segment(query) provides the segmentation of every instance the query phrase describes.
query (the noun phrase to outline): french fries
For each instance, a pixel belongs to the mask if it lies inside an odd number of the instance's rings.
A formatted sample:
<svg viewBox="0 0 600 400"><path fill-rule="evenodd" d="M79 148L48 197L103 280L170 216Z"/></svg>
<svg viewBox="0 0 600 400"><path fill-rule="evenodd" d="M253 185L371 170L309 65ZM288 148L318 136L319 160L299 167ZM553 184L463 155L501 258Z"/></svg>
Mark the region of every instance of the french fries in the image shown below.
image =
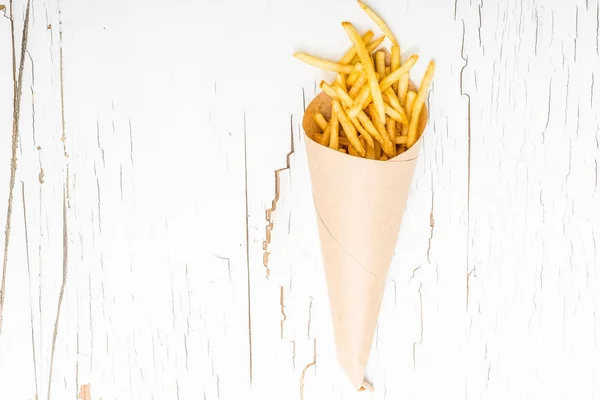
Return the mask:
<svg viewBox="0 0 600 400"><path fill-rule="evenodd" d="M337 62L316 57L303 52L295 52L294 57L317 68L337 73L335 79L329 82L321 81L320 89L331 98L331 114L327 108L320 109L323 114L318 112L313 114L314 125L318 130L306 134L313 140L340 153L368 159L374 162L390 160L413 146L419 138L419 123L431 84L435 68L434 61L430 62L419 87L413 86L410 81L410 72L419 59L418 55L411 55L403 61L398 42L387 24L361 0L356 1L374 23L383 31L384 35L374 39L375 34L370 30L361 35L350 22L341 22L352 45ZM379 47L386 37L391 41L391 54L384 49ZM328 122L325 117L331 115Z"/></svg>
<svg viewBox="0 0 600 400"><path fill-rule="evenodd" d="M417 128L421 110L425 100L425 96L427 95L429 86L432 80L435 67L435 63L431 61L427 69L416 97L413 103L412 107L411 118L409 126L408 134L407 147L411 147L415 143L417 139Z"/></svg>
<svg viewBox="0 0 600 400"><path fill-rule="evenodd" d="M293 55L298 59L316 67L322 69L335 72L349 74L352 72L352 66L338 63L331 61L322 59L308 54L303 52L297 52Z"/></svg>
<svg viewBox="0 0 600 400"><path fill-rule="evenodd" d="M349 37L356 47L357 53L361 61L364 66L373 99L378 115L381 120L385 120L385 115L383 99L375 73L374 67L371 60L371 57L367 51L358 33L352 24L348 22L343 22L342 24L346 31Z"/></svg>
<svg viewBox="0 0 600 400"><path fill-rule="evenodd" d="M390 40L394 45L399 45L395 37L386 23L372 10L362 1L358 0L358 3L360 6L366 13L378 26Z"/></svg>

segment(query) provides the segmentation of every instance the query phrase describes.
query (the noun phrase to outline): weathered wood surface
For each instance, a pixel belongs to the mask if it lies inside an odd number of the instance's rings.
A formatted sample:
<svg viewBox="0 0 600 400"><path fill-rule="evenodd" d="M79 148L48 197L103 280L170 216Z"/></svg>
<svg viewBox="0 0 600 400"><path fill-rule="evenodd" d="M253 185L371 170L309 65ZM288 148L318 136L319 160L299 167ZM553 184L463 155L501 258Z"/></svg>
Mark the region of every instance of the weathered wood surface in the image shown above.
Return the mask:
<svg viewBox="0 0 600 400"><path fill-rule="evenodd" d="M305 102L311 101L324 74L292 59L293 50L304 50L336 59L349 43L339 22L350 19L362 29L374 27L352 1L146 1L4 0L0 21L0 219L8 228L3 248L0 349L0 399L361 399L594 399L600 396L600 352L597 345L600 221L598 166L600 155L600 4L593 0L371 1L397 34L406 55L417 51L422 57L413 74L419 80L429 57L438 62L429 100L430 120L390 275L368 371L377 391L354 394L336 365L302 133L299 126Z"/></svg>

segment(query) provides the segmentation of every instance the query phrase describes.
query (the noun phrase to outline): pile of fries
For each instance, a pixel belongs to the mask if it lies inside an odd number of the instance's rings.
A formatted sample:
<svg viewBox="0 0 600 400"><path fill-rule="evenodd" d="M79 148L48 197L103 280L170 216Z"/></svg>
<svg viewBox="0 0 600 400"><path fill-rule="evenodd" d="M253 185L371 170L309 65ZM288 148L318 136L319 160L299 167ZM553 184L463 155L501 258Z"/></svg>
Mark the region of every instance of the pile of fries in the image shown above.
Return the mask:
<svg viewBox="0 0 600 400"><path fill-rule="evenodd" d="M341 22L353 45L338 62L321 59L302 52L296 52L293 56L318 68L339 73L332 83L322 81L320 87L331 99L331 117L329 122L322 113L315 113L314 120L322 132L309 134L313 140L332 149L354 156L383 161L390 159L407 150L418 140L420 116L434 72L434 61L430 62L418 91L411 90L409 75L411 69L418 60L418 55L413 55L402 62L398 41L384 21L362 1L358 0L359 5L383 32L384 36L374 39L374 33L369 30L361 36L351 22ZM379 48L386 36L392 44L390 52Z"/></svg>

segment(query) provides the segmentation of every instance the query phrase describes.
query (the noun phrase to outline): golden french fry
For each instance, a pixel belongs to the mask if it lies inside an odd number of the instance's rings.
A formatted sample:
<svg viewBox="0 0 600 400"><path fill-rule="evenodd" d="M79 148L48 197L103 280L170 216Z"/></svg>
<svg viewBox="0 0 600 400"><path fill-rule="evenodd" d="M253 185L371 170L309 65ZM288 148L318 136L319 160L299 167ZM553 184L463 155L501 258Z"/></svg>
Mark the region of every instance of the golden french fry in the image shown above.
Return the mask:
<svg viewBox="0 0 600 400"><path fill-rule="evenodd" d="M364 111L361 111L358 115L357 119L362 125L369 134L378 142L383 144L384 141L380 134L377 130L373 123L365 113Z"/></svg>
<svg viewBox="0 0 600 400"><path fill-rule="evenodd" d="M378 83L379 83L381 79L381 75L380 74L376 72L375 75Z"/></svg>
<svg viewBox="0 0 600 400"><path fill-rule="evenodd" d="M379 51L375 53L375 62L376 70L380 75L381 77L385 77L386 75L385 71L386 69L385 61L386 55L384 51Z"/></svg>
<svg viewBox="0 0 600 400"><path fill-rule="evenodd" d="M405 116L402 115L392 107L386 103L384 103L385 111L386 115L388 115L391 119L389 120L395 123L397 121L403 123L407 123L408 121Z"/></svg>
<svg viewBox="0 0 600 400"><path fill-rule="evenodd" d="M406 117L405 111L404 110L400 103L398 98L397 98L396 94L392 88L388 88L383 94L384 96L384 100L398 112L405 117Z"/></svg>
<svg viewBox="0 0 600 400"><path fill-rule="evenodd" d="M382 152L381 146L379 142L375 141L374 150L374 159L379 159L381 155L381 150Z"/></svg>
<svg viewBox="0 0 600 400"><path fill-rule="evenodd" d="M388 65L386 68L385 66L385 76L389 75L391 73L391 69Z"/></svg>
<svg viewBox="0 0 600 400"><path fill-rule="evenodd" d="M387 132L390 140L393 144L394 143L396 135L396 123L393 119L388 119L386 123ZM393 147L395 152L396 147L395 145Z"/></svg>
<svg viewBox="0 0 600 400"><path fill-rule="evenodd" d="M408 119L404 110L400 105L398 100L395 94L391 88L388 88L384 94L386 102L386 106L389 104L390 108L397 114L390 113L386 107L386 114L394 119L399 122L404 124L408 124Z"/></svg>
<svg viewBox="0 0 600 400"><path fill-rule="evenodd" d="M351 107L348 112L349 117L356 117L360 111L364 109L364 103L371 97L369 85L365 85L359 92L354 99Z"/></svg>
<svg viewBox="0 0 600 400"><path fill-rule="evenodd" d="M361 145L358 137L356 129L352 123L349 119L342 107L338 104L337 114L339 121L343 128L351 144L362 157L366 156L365 155L365 150Z"/></svg>
<svg viewBox="0 0 600 400"><path fill-rule="evenodd" d="M374 51L385 39L385 35L380 37L367 44L366 47L367 52L370 53ZM360 60L357 54L351 62L351 64L355 64L360 61Z"/></svg>
<svg viewBox="0 0 600 400"><path fill-rule="evenodd" d="M347 90L346 85L347 75L342 73L341 73L339 74L338 74L335 81L335 85L339 87L344 91L346 91Z"/></svg>
<svg viewBox="0 0 600 400"><path fill-rule="evenodd" d="M366 148L366 158L374 160L375 158L375 145L371 146L367 145ZM377 143L379 142L374 142Z"/></svg>
<svg viewBox="0 0 600 400"><path fill-rule="evenodd" d="M324 116L320 113L316 113L313 115L313 119L317 124L321 130L323 132L324 132L328 125L328 123Z"/></svg>
<svg viewBox="0 0 600 400"><path fill-rule="evenodd" d="M341 64L351 64L353 60L356 56L356 49L353 45L344 55L339 62ZM374 34L371 30L368 30L361 38L364 43L368 44L371 39L373 38Z"/></svg>
<svg viewBox="0 0 600 400"><path fill-rule="evenodd" d="M400 78L397 91L398 91L398 98L402 106L406 106L406 99L409 86L409 74L405 72Z"/></svg>
<svg viewBox="0 0 600 400"><path fill-rule="evenodd" d="M388 26L381 17L380 17L362 1L358 0L358 3L365 12L379 27L390 40L394 45L399 45L395 37L392 32Z"/></svg>
<svg viewBox="0 0 600 400"><path fill-rule="evenodd" d="M389 159L388 156L386 156L385 154L383 155L378 159L381 161L387 161Z"/></svg>
<svg viewBox="0 0 600 400"><path fill-rule="evenodd" d="M373 104L368 104L369 112L373 121L373 124L379 134L381 138L380 142L382 146L383 151L388 155L393 156L395 152L394 146L388 135L387 130L383 121L378 118L377 112Z"/></svg>
<svg viewBox="0 0 600 400"><path fill-rule="evenodd" d="M314 141L320 143L323 135L324 134L316 133L317 132L309 134L307 135Z"/></svg>
<svg viewBox="0 0 600 400"><path fill-rule="evenodd" d="M405 105L407 117L410 121L412 113L413 105L413 104L417 95L414 91L411 90L407 92L406 105L406 107Z"/></svg>
<svg viewBox="0 0 600 400"><path fill-rule="evenodd" d="M395 143L398 144L402 145L407 144L408 137L406 136L396 136L395 139Z"/></svg>
<svg viewBox="0 0 600 400"><path fill-rule="evenodd" d="M364 139L369 146L374 146L374 141L372 137L369 132L365 129L359 121L357 117L353 118L349 118L352 123L357 130L360 134L360 138L364 138Z"/></svg>
<svg viewBox="0 0 600 400"><path fill-rule="evenodd" d="M338 151L342 153L347 154L347 151L343 148L339 148Z"/></svg>
<svg viewBox="0 0 600 400"><path fill-rule="evenodd" d="M430 61L430 62L420 85L418 93L413 103L412 108L409 126L408 134L407 147L409 148L416 143L418 132L417 132L420 114L427 95L430 84L432 80L435 67L434 61Z"/></svg>
<svg viewBox="0 0 600 400"><path fill-rule="evenodd" d="M340 73L344 73L348 74L351 73L353 67L350 65L346 65L327 60L322 59L302 52L295 52L294 57L306 63L321 69Z"/></svg>
<svg viewBox="0 0 600 400"><path fill-rule="evenodd" d="M352 106L353 101L349 94L344 91L340 88L336 86L332 87L333 92L334 90L335 96L330 97L337 98L344 107L348 108ZM325 88L326 84L322 86Z"/></svg>
<svg viewBox="0 0 600 400"><path fill-rule="evenodd" d="M381 120L385 120L385 112L383 102L383 98L381 93L379 84L376 79L374 67L369 54L357 31L351 23L347 22L343 22L342 24L351 40L356 48L359 57L365 69L365 70L371 91L371 95L377 111L378 115Z"/></svg>
<svg viewBox="0 0 600 400"><path fill-rule="evenodd" d="M348 154L359 157L360 156L358 152L357 152L353 146L349 145L348 148Z"/></svg>
<svg viewBox="0 0 600 400"><path fill-rule="evenodd" d="M349 140L345 137L340 137L339 140L339 145L342 146L348 147L350 144Z"/></svg>
<svg viewBox="0 0 600 400"><path fill-rule="evenodd" d="M332 149L337 150L339 146L339 132L338 111L340 106L338 101L334 99L332 102L332 113L330 123L330 136L329 147Z"/></svg>
<svg viewBox="0 0 600 400"><path fill-rule="evenodd" d="M354 99L362 88L367 83L367 79L365 75L361 75L356 81L348 93L351 98Z"/></svg>
<svg viewBox="0 0 600 400"><path fill-rule="evenodd" d="M408 72L416 62L419 56L413 55L402 66L395 71L391 73L380 81L378 86L380 95L383 92L387 89L391 87L394 81L405 72ZM362 107L363 109L372 102L375 103L370 92L371 89L369 84L369 94L362 93L363 88L356 98L351 111L353 114L357 113L358 105L356 101L360 96L366 96L365 100L362 103ZM384 116L381 120L385 120L385 108L384 111ZM360 97L361 100L365 97ZM376 75L379 73L375 73Z"/></svg>
<svg viewBox="0 0 600 400"><path fill-rule="evenodd" d="M399 80L402 74L409 72L410 70L418 60L418 55L412 55L408 60L397 69L381 80L379 87L381 91L385 91L387 88L391 87L393 83Z"/></svg>
<svg viewBox="0 0 600 400"><path fill-rule="evenodd" d="M336 86L330 87L326 82L322 82L321 86L327 90L326 93L333 91L334 95L330 97L339 100L344 107L349 108L352 104L352 100L347 93L346 93L340 88ZM367 130L362 126L357 117L348 117L352 124L370 146L373 146L373 139Z"/></svg>
<svg viewBox="0 0 600 400"><path fill-rule="evenodd" d="M352 72L351 73L348 77L346 81L347 86L353 86L357 80L360 76L364 76L364 68L361 63L356 63L353 68Z"/></svg>
<svg viewBox="0 0 600 400"><path fill-rule="evenodd" d="M408 134L408 123L401 125L401 131L400 129L401 135L402 136L407 136Z"/></svg>
<svg viewBox="0 0 600 400"><path fill-rule="evenodd" d="M391 50L391 61L390 66L391 71L395 71L396 70L400 67L401 61L400 53L400 49L398 45L392 45ZM392 86L393 86L393 90L396 91L398 86L398 82L394 82Z"/></svg>
<svg viewBox="0 0 600 400"><path fill-rule="evenodd" d="M328 146L330 141L330 126L328 126L321 137L321 138L319 143L324 146Z"/></svg>
<svg viewBox="0 0 600 400"><path fill-rule="evenodd" d="M321 81L320 86L321 90L327 94L329 96L336 99L337 95L334 88L326 82L325 81Z"/></svg>
<svg viewBox="0 0 600 400"><path fill-rule="evenodd" d="M368 145L365 141L364 137L360 136L362 137L359 137L359 140L362 146L366 149L365 152L365 156L362 157L367 158L367 153L369 148L373 148L372 147Z"/></svg>

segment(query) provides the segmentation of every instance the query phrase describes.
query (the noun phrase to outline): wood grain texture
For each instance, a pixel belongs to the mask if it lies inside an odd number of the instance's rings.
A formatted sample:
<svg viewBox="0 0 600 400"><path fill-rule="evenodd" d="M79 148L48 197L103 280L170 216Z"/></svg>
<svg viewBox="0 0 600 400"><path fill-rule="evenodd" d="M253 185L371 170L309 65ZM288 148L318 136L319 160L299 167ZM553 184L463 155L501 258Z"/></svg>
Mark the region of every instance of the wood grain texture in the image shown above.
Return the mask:
<svg viewBox="0 0 600 400"><path fill-rule="evenodd" d="M0 300L0 399L399 399L594 399L600 396L600 351L597 345L600 223L599 165L600 155L600 9L599 0L454 0L373 1L368 3L385 18L401 43L403 55L420 54L412 79L421 80L428 58L436 59L436 74L428 100L430 119L389 277L367 372L376 389L374 393L354 393L337 366L301 125L304 107L316 94L319 80L333 76L311 68L290 57L294 51L304 51L337 60L350 44L340 22L348 19L361 29L377 29L353 2L305 0L292 2L223 0L218 2L111 0L100 2L65 0L0 0L0 100L0 225L8 227Z"/></svg>

